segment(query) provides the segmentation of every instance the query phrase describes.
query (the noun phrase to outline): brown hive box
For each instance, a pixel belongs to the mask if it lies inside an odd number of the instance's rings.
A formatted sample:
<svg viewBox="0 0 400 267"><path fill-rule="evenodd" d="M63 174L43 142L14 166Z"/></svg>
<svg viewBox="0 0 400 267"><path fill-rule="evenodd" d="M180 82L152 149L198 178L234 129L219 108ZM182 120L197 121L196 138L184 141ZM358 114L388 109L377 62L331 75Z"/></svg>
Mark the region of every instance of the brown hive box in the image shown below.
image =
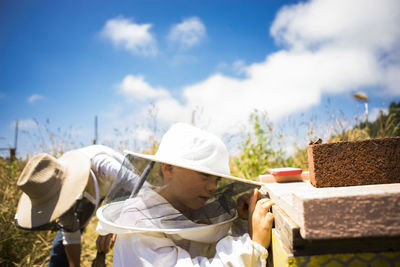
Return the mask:
<svg viewBox="0 0 400 267"><path fill-rule="evenodd" d="M400 183L400 137L394 137L392 138L387 138L371 139L359 141L339 142L324 144L314 144L308 146L309 177L311 184L317 187L336 187L377 184Z"/></svg>

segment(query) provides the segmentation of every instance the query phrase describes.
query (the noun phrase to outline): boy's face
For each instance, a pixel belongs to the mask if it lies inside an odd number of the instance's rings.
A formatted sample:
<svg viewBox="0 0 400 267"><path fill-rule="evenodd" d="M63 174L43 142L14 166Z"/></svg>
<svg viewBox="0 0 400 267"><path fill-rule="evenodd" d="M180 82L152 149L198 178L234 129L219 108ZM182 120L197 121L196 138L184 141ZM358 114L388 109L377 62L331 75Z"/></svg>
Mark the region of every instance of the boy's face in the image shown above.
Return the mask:
<svg viewBox="0 0 400 267"><path fill-rule="evenodd" d="M198 209L205 205L208 199L212 197L217 187L217 184L220 179L219 177L170 165L163 164L162 169L164 177L167 181L167 185L161 194L176 208L182 212Z"/></svg>

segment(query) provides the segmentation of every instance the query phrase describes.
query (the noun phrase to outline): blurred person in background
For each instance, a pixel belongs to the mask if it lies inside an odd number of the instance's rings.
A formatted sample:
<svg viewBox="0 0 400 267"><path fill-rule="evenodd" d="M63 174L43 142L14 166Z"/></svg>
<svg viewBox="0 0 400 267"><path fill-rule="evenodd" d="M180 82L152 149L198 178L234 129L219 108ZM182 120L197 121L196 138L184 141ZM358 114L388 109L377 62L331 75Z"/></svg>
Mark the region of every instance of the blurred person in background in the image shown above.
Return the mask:
<svg viewBox="0 0 400 267"><path fill-rule="evenodd" d="M16 184L23 192L15 216L16 227L26 230L53 230L58 231L51 248L49 262L49 267L72 266L80 266L81 244L81 234L111 187L124 159L123 155L106 146L100 145L92 145L64 153L59 159L44 153L36 155L30 159L21 174ZM113 246L115 239L115 235L109 235L99 236L96 242L98 253L107 253ZM129 180L127 186L129 191ZM127 180L136 176L134 175Z"/></svg>

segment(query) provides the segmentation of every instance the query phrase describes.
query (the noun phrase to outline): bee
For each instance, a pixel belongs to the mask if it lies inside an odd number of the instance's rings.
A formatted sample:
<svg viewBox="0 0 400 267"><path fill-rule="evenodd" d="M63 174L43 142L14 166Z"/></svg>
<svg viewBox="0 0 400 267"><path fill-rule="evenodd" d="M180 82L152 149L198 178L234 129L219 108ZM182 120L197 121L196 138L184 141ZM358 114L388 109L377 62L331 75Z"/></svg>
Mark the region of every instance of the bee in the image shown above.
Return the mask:
<svg viewBox="0 0 400 267"><path fill-rule="evenodd" d="M322 144L322 139L320 138L317 139L319 140L313 141L311 140L309 144L309 145Z"/></svg>

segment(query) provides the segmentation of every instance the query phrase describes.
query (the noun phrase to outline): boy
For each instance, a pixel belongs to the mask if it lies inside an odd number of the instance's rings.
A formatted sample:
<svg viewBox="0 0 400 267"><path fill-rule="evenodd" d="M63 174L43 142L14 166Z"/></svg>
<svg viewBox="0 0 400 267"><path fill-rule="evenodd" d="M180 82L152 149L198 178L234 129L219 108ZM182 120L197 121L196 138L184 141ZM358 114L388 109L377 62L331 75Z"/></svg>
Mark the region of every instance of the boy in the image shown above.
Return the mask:
<svg viewBox="0 0 400 267"><path fill-rule="evenodd" d="M270 242L273 217L269 210L273 204L268 198L258 200L258 191L254 190L251 199L240 198L237 208L231 205L232 197L241 192L239 184L248 189L248 183L257 183L231 176L229 168L229 156L226 147L218 137L187 124L177 123L172 126L163 137L156 155L147 155L129 152L127 158L134 156L134 163L138 158L160 163L162 178L149 177L146 181L159 181L160 185L140 188L146 178L147 172L137 181L136 193L123 202L119 197L96 212L99 219L98 230L99 234L116 233L117 238L114 250L113 266L237 266L265 266ZM228 232L232 225L232 234Z"/></svg>

